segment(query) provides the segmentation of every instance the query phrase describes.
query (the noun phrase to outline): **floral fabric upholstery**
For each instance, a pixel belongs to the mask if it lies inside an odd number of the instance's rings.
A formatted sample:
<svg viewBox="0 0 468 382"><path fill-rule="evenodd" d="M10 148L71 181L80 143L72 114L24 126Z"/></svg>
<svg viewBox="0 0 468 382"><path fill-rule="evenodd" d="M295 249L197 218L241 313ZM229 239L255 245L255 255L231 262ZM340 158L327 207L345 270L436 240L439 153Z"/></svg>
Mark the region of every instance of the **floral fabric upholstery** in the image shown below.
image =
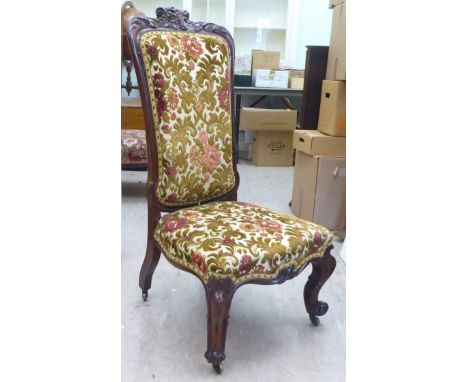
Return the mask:
<svg viewBox="0 0 468 382"><path fill-rule="evenodd" d="M161 31L148 31L141 36L140 41L143 60L150 94L158 154L159 180L156 190L156 196L161 204L167 206L178 206L205 201L231 191L235 185L235 178L232 162L231 85L230 72L231 68L230 53L227 43L218 36L198 33Z"/></svg>
<svg viewBox="0 0 468 382"><path fill-rule="evenodd" d="M247 203L223 201L210 203L194 207L182 209L164 216L159 222L154 233L155 239L166 256L171 260L193 271L206 282L211 277L229 277L236 283L249 279L274 279L278 277L278 272L289 267L299 271L311 258L321 257L332 239L331 233L324 227L298 218Z"/></svg>
<svg viewBox="0 0 468 382"><path fill-rule="evenodd" d="M146 164L148 159L147 156L147 151L146 136L144 131L140 130L121 130L121 160L122 164Z"/></svg>

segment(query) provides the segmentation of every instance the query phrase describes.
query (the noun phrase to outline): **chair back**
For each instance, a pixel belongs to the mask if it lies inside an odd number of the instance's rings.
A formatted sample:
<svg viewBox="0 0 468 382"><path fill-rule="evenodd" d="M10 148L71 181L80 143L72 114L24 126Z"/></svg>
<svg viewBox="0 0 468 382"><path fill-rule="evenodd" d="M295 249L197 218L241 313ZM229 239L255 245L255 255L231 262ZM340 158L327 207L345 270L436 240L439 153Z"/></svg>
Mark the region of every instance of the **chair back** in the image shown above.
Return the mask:
<svg viewBox="0 0 468 382"><path fill-rule="evenodd" d="M236 167L233 101L233 80L234 46L232 37L225 28L211 23L191 22L188 13L171 7L156 9L157 18L137 17L130 19L127 31L132 59L134 63L144 110L148 151L148 173L147 196L163 211L170 211L189 206L217 200L235 200L239 179Z"/></svg>

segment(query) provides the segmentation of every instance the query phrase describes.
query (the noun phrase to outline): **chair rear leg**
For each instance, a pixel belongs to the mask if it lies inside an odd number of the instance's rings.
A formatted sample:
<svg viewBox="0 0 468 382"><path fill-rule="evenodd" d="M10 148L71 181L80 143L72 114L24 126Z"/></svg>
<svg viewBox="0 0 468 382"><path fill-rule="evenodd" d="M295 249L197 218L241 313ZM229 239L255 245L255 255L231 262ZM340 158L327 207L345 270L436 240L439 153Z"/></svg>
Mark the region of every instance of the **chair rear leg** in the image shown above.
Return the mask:
<svg viewBox="0 0 468 382"><path fill-rule="evenodd" d="M319 318L316 316L323 316L328 310L328 303L318 300L318 295L322 287L331 275L336 267L336 260L330 253L334 245L330 245L326 250L324 256L318 259L312 261L313 271L305 285L304 290L304 302L311 321L314 326L318 326L320 322Z"/></svg>
<svg viewBox="0 0 468 382"><path fill-rule="evenodd" d="M229 279L210 279L205 287L208 310L207 329L207 350L205 353L205 357L219 375L222 371L221 363L225 358L225 345L229 314L230 307L235 288L233 282Z"/></svg>
<svg viewBox="0 0 468 382"><path fill-rule="evenodd" d="M148 238L146 254L143 263L141 267L139 278L139 285L142 290L142 297L145 302L148 296L148 291L151 287L152 277L160 258L161 252L157 247L153 239L152 238Z"/></svg>

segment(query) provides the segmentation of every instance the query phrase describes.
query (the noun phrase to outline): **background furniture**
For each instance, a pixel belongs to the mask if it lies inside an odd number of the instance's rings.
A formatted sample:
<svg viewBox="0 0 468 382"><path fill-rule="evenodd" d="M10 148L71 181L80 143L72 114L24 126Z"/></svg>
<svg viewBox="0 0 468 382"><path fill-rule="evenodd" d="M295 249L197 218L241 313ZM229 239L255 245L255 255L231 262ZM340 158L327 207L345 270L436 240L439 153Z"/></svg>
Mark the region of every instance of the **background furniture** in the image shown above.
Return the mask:
<svg viewBox="0 0 468 382"><path fill-rule="evenodd" d="M144 300L147 299L154 272L162 252L171 264L198 277L204 285L208 310L206 358L220 374L221 363L225 358L225 342L231 302L236 289L245 284L278 284L297 276L309 263L313 264L313 271L304 288L304 302L310 319L314 325L319 325L318 317L327 313L328 305L318 299L318 293L335 268L336 262L331 253L332 234L326 229L304 220L246 203L236 202L239 179L236 163L234 115L233 66L233 39L226 29L213 24L197 23L188 20L188 13L174 8L157 8L157 19L138 17L130 19L128 28L132 59L135 65L145 117L146 139L148 143L148 179L146 189L148 205L148 227L147 250L141 269L139 282ZM198 107L201 99L205 102L204 107ZM162 211L169 213L161 218Z"/></svg>
<svg viewBox="0 0 468 382"><path fill-rule="evenodd" d="M317 129L318 124L321 98L322 83L325 78L327 65L329 46L307 46L307 50L305 67L303 96L302 99L300 121L300 129L312 130Z"/></svg>

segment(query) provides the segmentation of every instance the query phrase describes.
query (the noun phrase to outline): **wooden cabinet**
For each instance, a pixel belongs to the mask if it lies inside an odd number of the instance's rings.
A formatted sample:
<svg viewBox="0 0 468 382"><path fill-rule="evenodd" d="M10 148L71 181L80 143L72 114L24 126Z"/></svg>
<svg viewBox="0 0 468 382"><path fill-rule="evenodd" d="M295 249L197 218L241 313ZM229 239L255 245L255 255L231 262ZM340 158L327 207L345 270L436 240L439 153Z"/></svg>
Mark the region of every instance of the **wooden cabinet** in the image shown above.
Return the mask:
<svg viewBox="0 0 468 382"><path fill-rule="evenodd" d="M325 78L326 74L328 54L329 46L307 46L306 61L305 65L304 82L303 94L301 108L300 125L300 129L312 130L317 129L318 125L321 97L322 83Z"/></svg>

